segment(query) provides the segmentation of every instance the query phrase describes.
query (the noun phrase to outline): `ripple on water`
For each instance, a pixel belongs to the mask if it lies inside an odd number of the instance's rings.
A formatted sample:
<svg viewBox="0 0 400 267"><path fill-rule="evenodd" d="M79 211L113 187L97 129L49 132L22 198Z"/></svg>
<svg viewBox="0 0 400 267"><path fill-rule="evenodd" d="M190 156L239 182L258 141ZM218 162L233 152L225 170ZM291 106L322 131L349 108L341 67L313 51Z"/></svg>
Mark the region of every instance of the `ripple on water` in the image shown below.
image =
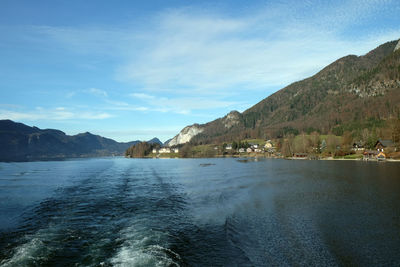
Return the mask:
<svg viewBox="0 0 400 267"><path fill-rule="evenodd" d="M268 160L244 164L233 159L174 160L166 161L152 160L103 159L58 163L52 162L24 166L2 165L2 197L22 196L27 203L12 228L0 231L0 266L170 266L279 266L302 265L328 266L344 264L354 265L371 262L377 265L400 265L400 238L397 234L400 228L399 191L398 165L362 164L361 168L353 168L350 178L342 162L304 162ZM56 185L40 192L40 197L30 198L26 197L40 179L40 184ZM24 172L15 182L13 174ZM6 210L4 202L0 202L0 210ZM32 173L31 169L47 171Z"/></svg>

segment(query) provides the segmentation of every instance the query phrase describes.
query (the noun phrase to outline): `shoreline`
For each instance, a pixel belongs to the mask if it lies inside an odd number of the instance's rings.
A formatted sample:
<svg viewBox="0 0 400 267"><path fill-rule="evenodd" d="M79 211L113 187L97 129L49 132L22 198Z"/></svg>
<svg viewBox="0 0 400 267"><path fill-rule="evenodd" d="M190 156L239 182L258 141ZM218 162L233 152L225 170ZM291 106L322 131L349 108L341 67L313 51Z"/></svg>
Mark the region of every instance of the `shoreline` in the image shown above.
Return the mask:
<svg viewBox="0 0 400 267"><path fill-rule="evenodd" d="M312 160L319 161L317 160L324 161L350 161L373 162L395 162L400 163L400 159L395 159L389 158L382 161L375 159L370 159L366 160L362 158L335 158L331 157L311 158L282 157L272 157L261 155L218 155L214 157L179 157L175 156L171 157L156 157L152 156L138 157L133 157L131 158L154 159L196 159L219 158L234 158L238 159L242 158L257 159L261 158L268 159L273 159L296 160ZM125 158L129 159L132 157L126 157L122 156L113 156L91 157L75 157L65 158L43 159L36 160L18 161L0 161L0 163L12 163L35 162L59 161L78 160L92 159L105 158Z"/></svg>
<svg viewBox="0 0 400 267"><path fill-rule="evenodd" d="M161 159L195 159L218 158L249 158L256 159L261 158L270 159L274 159L297 160L312 160L319 161L317 160L326 161L351 161L374 162L400 162L400 159L394 159L390 158L383 160L372 159L354 158L347 158L339 157L341 158L328 157L310 158L304 157L298 158L300 157L273 157L262 155L242 155L238 154L240 155L218 155L211 157L184 157L174 156L170 157L166 156L154 156L136 157L138 158Z"/></svg>

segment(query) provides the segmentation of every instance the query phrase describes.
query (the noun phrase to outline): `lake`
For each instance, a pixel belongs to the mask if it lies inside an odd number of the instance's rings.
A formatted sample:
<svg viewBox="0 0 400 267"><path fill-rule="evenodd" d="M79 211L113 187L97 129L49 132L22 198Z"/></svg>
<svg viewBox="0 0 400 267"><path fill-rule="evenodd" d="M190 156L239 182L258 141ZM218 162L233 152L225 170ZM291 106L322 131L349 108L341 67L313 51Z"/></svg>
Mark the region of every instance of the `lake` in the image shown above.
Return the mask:
<svg viewBox="0 0 400 267"><path fill-rule="evenodd" d="M283 160L276 159L240 160L231 158L219 159L144 159L102 158L46 162L0 163L0 266L290 266L294 265L309 266L375 265L400 266L400 164L387 162Z"/></svg>

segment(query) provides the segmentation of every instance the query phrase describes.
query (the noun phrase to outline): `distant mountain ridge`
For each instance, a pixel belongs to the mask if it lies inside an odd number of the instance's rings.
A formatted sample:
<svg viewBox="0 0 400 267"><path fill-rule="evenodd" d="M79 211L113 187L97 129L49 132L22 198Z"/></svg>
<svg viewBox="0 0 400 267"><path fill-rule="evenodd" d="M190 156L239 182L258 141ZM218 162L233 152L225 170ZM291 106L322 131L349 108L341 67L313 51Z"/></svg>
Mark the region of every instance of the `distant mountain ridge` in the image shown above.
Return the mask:
<svg viewBox="0 0 400 267"><path fill-rule="evenodd" d="M63 131L52 129L40 129L36 127L31 127L21 123L14 122L10 120L0 120L0 161L19 161L42 160L59 159L71 157L96 157L103 156L122 155L127 148L140 142L139 140L130 142L122 143L87 132L71 136L67 135ZM149 142L157 143L161 143L160 139L154 138Z"/></svg>
<svg viewBox="0 0 400 267"><path fill-rule="evenodd" d="M156 137L154 137L154 138L148 141L147 142L147 143L152 144L157 144L161 146L163 146L163 143Z"/></svg>
<svg viewBox="0 0 400 267"><path fill-rule="evenodd" d="M242 113L232 111L224 117L205 124L187 126L167 145L175 145L185 143L189 141L195 144L208 143L220 143L239 139L277 137L292 133L316 131L323 133L333 132L339 135L347 130L361 129L367 126L392 117L400 118L400 41L390 41L362 56L349 55L339 59L329 65L313 76L291 84L266 98ZM176 142L183 134L186 138L181 142ZM195 126L196 131L189 131ZM189 137L186 133L193 133Z"/></svg>

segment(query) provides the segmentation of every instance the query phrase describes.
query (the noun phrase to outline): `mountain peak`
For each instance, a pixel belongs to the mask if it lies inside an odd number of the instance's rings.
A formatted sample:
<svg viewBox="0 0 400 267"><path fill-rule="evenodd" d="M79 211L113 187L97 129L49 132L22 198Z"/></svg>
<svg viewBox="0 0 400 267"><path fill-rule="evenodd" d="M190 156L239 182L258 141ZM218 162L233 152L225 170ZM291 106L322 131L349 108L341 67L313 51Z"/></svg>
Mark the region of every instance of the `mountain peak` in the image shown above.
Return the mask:
<svg viewBox="0 0 400 267"><path fill-rule="evenodd" d="M181 130L181 132L173 138L167 143L167 146L173 146L183 144L188 142L195 136L200 133L204 130L202 126L198 124L194 124L190 126L187 126Z"/></svg>
<svg viewBox="0 0 400 267"><path fill-rule="evenodd" d="M240 113L238 111L234 110L230 112L223 118L223 123L226 129L227 127L228 129L238 124L239 124L240 118Z"/></svg>
<svg viewBox="0 0 400 267"><path fill-rule="evenodd" d="M156 144L163 145L163 143L156 137L154 137L154 138L148 141L147 142L147 143L152 144Z"/></svg>

